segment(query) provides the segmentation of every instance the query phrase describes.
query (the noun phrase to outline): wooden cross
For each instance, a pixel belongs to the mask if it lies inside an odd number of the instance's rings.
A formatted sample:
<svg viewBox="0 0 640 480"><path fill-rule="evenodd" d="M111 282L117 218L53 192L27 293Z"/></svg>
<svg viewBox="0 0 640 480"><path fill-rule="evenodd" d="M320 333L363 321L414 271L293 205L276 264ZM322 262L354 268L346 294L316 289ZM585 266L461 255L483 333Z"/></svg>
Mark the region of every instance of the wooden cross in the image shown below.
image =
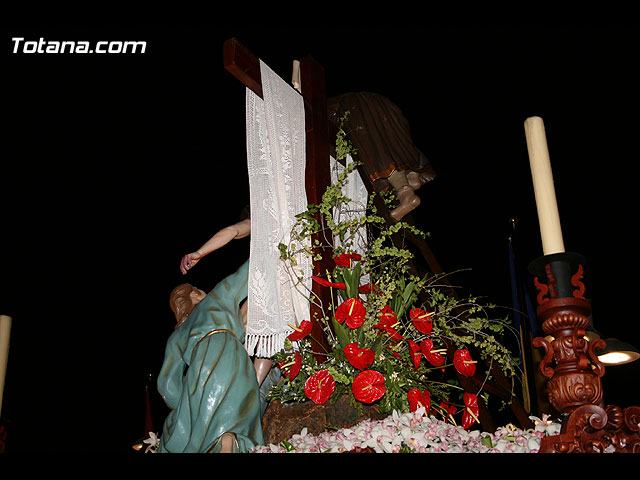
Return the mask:
<svg viewBox="0 0 640 480"><path fill-rule="evenodd" d="M310 56L305 56L300 61L301 93L304 101L306 140L306 165L305 176L307 199L308 204L319 204L326 189L330 184L329 151L329 133L330 129L326 101L326 93L324 68ZM223 61L225 69L261 98L263 97L259 58L255 55L235 38L226 40L223 47ZM314 342L314 352L320 357L325 349L329 349L325 334L320 323L314 317L322 318L322 309L311 303L312 336L320 343ZM314 262L313 274L318 275L327 270L331 270L330 260L325 253L322 260ZM325 306L330 303L328 290L314 283L312 287L314 293ZM320 363L325 358L319 358Z"/></svg>

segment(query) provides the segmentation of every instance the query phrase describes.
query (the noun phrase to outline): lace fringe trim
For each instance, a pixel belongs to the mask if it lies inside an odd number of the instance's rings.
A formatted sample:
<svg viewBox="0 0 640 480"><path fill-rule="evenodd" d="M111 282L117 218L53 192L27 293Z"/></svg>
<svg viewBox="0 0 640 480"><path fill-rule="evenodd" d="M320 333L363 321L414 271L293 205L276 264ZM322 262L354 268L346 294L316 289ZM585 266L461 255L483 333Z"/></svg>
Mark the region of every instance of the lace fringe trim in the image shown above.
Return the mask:
<svg viewBox="0 0 640 480"><path fill-rule="evenodd" d="M271 358L276 353L280 351L284 348L284 342L287 336L290 335L293 330L289 331L265 335L253 334L247 334L245 341L245 348L250 356L256 355L255 356L263 358Z"/></svg>

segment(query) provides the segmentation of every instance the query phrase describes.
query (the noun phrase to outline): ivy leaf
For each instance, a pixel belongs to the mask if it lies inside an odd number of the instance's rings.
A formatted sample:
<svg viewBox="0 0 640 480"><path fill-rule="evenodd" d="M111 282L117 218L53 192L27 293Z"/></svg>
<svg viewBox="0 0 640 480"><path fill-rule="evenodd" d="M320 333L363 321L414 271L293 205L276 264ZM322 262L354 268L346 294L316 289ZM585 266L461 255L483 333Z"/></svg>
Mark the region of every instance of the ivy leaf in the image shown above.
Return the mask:
<svg viewBox="0 0 640 480"><path fill-rule="evenodd" d="M288 257L287 247L285 244L281 243L279 243L278 248L280 252L280 259L282 260L286 260Z"/></svg>

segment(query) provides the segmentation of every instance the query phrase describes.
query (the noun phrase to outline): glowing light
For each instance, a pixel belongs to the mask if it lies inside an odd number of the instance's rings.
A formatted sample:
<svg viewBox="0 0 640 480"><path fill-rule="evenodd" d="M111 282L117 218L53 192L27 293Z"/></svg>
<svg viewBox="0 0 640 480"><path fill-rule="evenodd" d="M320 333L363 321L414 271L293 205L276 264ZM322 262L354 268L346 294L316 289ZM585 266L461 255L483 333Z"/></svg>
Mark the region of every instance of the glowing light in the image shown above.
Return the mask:
<svg viewBox="0 0 640 480"><path fill-rule="evenodd" d="M607 353L597 357L603 364L608 365L615 365L627 363L633 361L634 357L630 354L625 352L617 352L613 352Z"/></svg>

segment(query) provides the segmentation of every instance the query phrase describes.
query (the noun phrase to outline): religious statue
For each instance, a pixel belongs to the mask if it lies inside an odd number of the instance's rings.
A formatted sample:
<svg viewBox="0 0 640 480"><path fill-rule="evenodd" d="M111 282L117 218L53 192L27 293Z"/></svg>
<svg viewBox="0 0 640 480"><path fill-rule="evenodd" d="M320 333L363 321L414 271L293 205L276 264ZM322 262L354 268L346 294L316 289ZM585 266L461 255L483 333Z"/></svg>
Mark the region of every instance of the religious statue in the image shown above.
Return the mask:
<svg viewBox="0 0 640 480"><path fill-rule="evenodd" d="M346 112L348 114L342 126L348 138L357 151L357 155L376 190L386 190L390 184L397 193L399 204L390 214L397 221L420 205L420 198L414 193L426 183L434 179L436 174L427 158L413 143L408 122L399 107L382 95L366 92L340 94L339 96L327 100L329 121L338 127Z"/></svg>
<svg viewBox="0 0 640 480"><path fill-rule="evenodd" d="M170 304L178 324L167 342L164 361L158 379L158 390L171 410L164 424L157 451L163 453L245 452L263 442L258 380L250 358L244 345L249 260L247 260L238 270L221 281L208 294L186 283L177 287L171 293Z"/></svg>

